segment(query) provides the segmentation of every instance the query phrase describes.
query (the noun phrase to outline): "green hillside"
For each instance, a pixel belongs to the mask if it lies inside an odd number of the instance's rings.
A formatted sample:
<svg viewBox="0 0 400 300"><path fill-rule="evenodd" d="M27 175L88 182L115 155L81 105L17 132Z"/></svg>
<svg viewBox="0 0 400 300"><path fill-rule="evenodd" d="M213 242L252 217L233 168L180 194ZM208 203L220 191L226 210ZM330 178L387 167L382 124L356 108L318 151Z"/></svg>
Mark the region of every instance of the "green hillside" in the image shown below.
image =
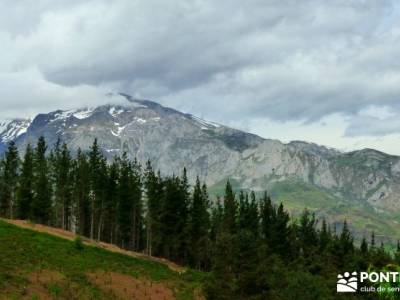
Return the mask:
<svg viewBox="0 0 400 300"><path fill-rule="evenodd" d="M319 219L324 219L330 224L337 224L339 230L344 220L347 220L353 233L359 242L364 235L368 237L373 231L377 236L377 241L382 241L390 245L396 245L397 241L400 237L400 224L395 221L399 218L392 213L381 211L377 211L367 203L354 200L348 200L338 197L328 190L323 189L310 184L294 180L284 180L282 181L260 182L259 185L265 187L268 193L276 204L283 203L287 210L295 217L299 216L303 211L306 208L315 213ZM224 183L228 178L209 188L211 195L220 196L224 195ZM239 192L243 183L234 179L229 179L236 193L240 193ZM259 197L263 192L257 192Z"/></svg>
<svg viewBox="0 0 400 300"><path fill-rule="evenodd" d="M85 246L81 249L77 243L49 235L22 228L0 221L0 299L127 299L200 299L198 295L204 275L200 273L189 270L182 274L173 271L165 265L160 263L109 252L100 248L92 246Z"/></svg>

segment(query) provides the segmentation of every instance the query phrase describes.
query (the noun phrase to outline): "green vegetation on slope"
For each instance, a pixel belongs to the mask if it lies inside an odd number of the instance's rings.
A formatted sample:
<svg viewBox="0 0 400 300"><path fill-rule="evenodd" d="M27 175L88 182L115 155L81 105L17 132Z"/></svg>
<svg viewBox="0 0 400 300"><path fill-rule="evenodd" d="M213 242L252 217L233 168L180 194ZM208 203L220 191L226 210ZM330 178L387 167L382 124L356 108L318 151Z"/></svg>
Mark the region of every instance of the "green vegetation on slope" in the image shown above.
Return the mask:
<svg viewBox="0 0 400 300"><path fill-rule="evenodd" d="M269 193L273 199L277 202L281 202L290 210L298 210L302 211L306 207L311 210L314 211L324 208L324 209L329 208L336 207L344 203L343 201L314 186L313 185L297 181L281 181L275 183L271 185Z"/></svg>
<svg viewBox="0 0 400 300"><path fill-rule="evenodd" d="M166 266L156 262L130 257L120 254L112 253L97 247L85 246L83 250L78 247L72 242L56 237L26 229L22 229L4 222L0 220L0 299L25 299L29 289L29 279L32 274L45 271L60 274L66 284L58 284L50 281L47 287L50 294L60 294L66 297L72 290L74 297L81 299L109 299L110 296L88 279L88 274L103 272L115 272L131 276L134 278L151 282L159 282L175 292L177 299L194 299L195 290L200 288L204 275L198 272L189 270L183 274L179 274L171 270ZM38 299L40 295L34 295L32 299Z"/></svg>
<svg viewBox="0 0 400 300"><path fill-rule="evenodd" d="M297 216L306 207L311 211L315 212L319 218L324 218L329 223L341 223L346 219L349 223L353 232L358 240L361 240L362 236L369 236L372 231L376 233L379 241L389 242L393 245L395 245L400 234L400 224L393 222L395 218L387 213L378 212L366 203L362 203L358 201L346 201L332 195L329 191L325 191L309 184L291 181L282 181L271 185L270 194L276 203L282 202L288 210Z"/></svg>
<svg viewBox="0 0 400 300"><path fill-rule="evenodd" d="M385 212L378 212L366 203L362 203L358 201L344 200L334 195L330 191L319 188L313 185L295 180L291 180L273 181L278 178L266 178L264 182L257 182L257 185L262 186L266 188L274 203L278 204L283 203L287 210L294 216L300 215L305 208L316 213L317 217L326 219L327 223L332 224L336 223L339 230L343 221L347 220L357 240L360 241L364 235L368 236L374 231L378 242L383 241L389 245L395 246L400 236L400 223L397 223L393 220L399 220L398 216ZM217 196L222 196L224 192L224 184L227 180L223 180L209 188L211 194ZM230 181L234 190L238 192L243 183L236 179L231 179ZM257 195L261 196L262 192Z"/></svg>

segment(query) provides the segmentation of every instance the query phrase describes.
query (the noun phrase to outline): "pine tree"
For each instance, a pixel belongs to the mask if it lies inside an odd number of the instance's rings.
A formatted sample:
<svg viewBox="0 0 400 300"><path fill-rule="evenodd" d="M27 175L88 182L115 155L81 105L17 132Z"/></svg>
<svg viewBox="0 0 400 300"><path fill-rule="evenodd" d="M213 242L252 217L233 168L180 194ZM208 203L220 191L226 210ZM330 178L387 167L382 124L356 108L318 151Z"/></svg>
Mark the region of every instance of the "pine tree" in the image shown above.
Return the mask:
<svg viewBox="0 0 400 300"><path fill-rule="evenodd" d="M366 240L365 236L364 236L361 243L360 248L361 254L365 256L366 255L368 254L368 244Z"/></svg>
<svg viewBox="0 0 400 300"><path fill-rule="evenodd" d="M281 257L288 257L289 241L290 231L289 224L290 218L288 213L286 212L282 203L281 202L277 209L275 223L273 227L274 231L272 242L273 246L277 253L281 255Z"/></svg>
<svg viewBox="0 0 400 300"><path fill-rule="evenodd" d="M125 152L121 160L119 192L118 221L121 242L121 246L127 248L137 250L141 250L143 247L143 224L142 201L141 165L135 160L131 163L127 158Z"/></svg>
<svg viewBox="0 0 400 300"><path fill-rule="evenodd" d="M240 228L234 238L235 245L234 250L234 269L236 276L237 288L237 292L240 296L240 299L248 299L248 296L257 294L257 282L259 275L257 272L259 262L258 251L260 245L256 234L247 228Z"/></svg>
<svg viewBox="0 0 400 300"><path fill-rule="evenodd" d="M238 227L241 228L245 227L246 225L246 218L247 210L249 205L248 198L248 194L245 195L243 190L242 189L239 193L238 210Z"/></svg>
<svg viewBox="0 0 400 300"><path fill-rule="evenodd" d="M255 236L257 238L259 237L260 229L260 217L258 207L258 203L254 192L251 192L250 197L250 201L247 215L246 220L247 227Z"/></svg>
<svg viewBox="0 0 400 300"><path fill-rule="evenodd" d="M132 216L131 212L133 208L133 204L131 200L130 177L131 167L126 155L124 152L121 162L119 184L119 190L118 195L119 195L118 218L118 224L120 240L120 244L122 248L129 248L129 244L131 233Z"/></svg>
<svg viewBox="0 0 400 300"><path fill-rule="evenodd" d="M130 186L131 192L131 198L133 203L132 208L132 221L131 244L131 248L137 251L143 250L144 246L144 239L143 228L144 224L143 215L143 190L141 174L142 174L141 166L135 158L131 166L130 180L131 184Z"/></svg>
<svg viewBox="0 0 400 300"><path fill-rule="evenodd" d="M398 240L397 243L397 249L395 255L395 260L398 265L400 265L400 240Z"/></svg>
<svg viewBox="0 0 400 300"><path fill-rule="evenodd" d="M353 243L353 239L349 230L346 219L343 224L343 228L340 237L340 242L345 255L353 251L354 247Z"/></svg>
<svg viewBox="0 0 400 300"><path fill-rule="evenodd" d="M276 212L273 206L271 199L267 194L267 192L264 192L263 196L260 201L260 208L261 228L261 232L263 237L266 242L270 241L273 234L274 234L273 229L273 224L276 217Z"/></svg>
<svg viewBox="0 0 400 300"><path fill-rule="evenodd" d="M97 225L96 223L97 229L97 235L96 239L101 242L102 238L102 234L104 230L104 223L106 195L107 181L108 172L107 161L105 157L101 155L99 172L98 175L98 183L96 194L96 205L97 214L96 212Z"/></svg>
<svg viewBox="0 0 400 300"><path fill-rule="evenodd" d="M98 145L97 139L95 139L90 149L89 156L90 183L90 238L94 239L97 232L97 238L99 238L99 234L101 231L102 208L104 195L104 181L105 163L105 159L102 154Z"/></svg>
<svg viewBox="0 0 400 300"><path fill-rule="evenodd" d="M223 221L224 231L233 234L236 232L237 218L237 204L235 199L235 195L232 189L232 187L229 181L228 181L226 185L224 200L224 208Z"/></svg>
<svg viewBox="0 0 400 300"><path fill-rule="evenodd" d="M374 230L371 234L371 249L373 250L375 247L375 234Z"/></svg>
<svg viewBox="0 0 400 300"><path fill-rule="evenodd" d="M179 216L179 220L177 224L177 232L179 243L178 254L180 258L181 263L187 263L189 254L190 243L189 230L189 208L191 204L190 195L189 189L190 189L189 183L187 175L187 170L184 166L180 180L179 189L179 200L177 200L177 212Z"/></svg>
<svg viewBox="0 0 400 300"><path fill-rule="evenodd" d="M190 240L190 260L191 264L194 268L201 269L205 268L207 264L207 258L205 254L209 245L208 237L210 222L209 211L208 213L209 206L207 190L204 184L202 188L199 178L197 177L193 192L190 210L189 236Z"/></svg>
<svg viewBox="0 0 400 300"><path fill-rule="evenodd" d="M256 292L256 282L258 275L256 271L258 266L259 231L260 224L257 204L256 201L255 193L251 191L250 196L251 200L249 200L249 195L241 191L239 195L239 211L237 232L234 236L235 248L234 268L237 280L237 291L239 294L241 299L247 298L247 296L252 295Z"/></svg>
<svg viewBox="0 0 400 300"><path fill-rule="evenodd" d="M73 223L74 231L84 236L89 237L91 229L90 226L91 215L90 196L90 169L86 154L85 156L80 149L78 149L76 159L74 164L73 173L73 208L75 219Z"/></svg>
<svg viewBox="0 0 400 300"><path fill-rule="evenodd" d="M29 143L26 148L24 158L23 160L21 173L19 181L19 187L17 193L17 217L21 219L27 219L31 218L32 206L33 196L34 198L33 189L34 156L33 149Z"/></svg>
<svg viewBox="0 0 400 300"><path fill-rule="evenodd" d="M182 179L176 176L166 177L164 181L165 189L162 199L162 204L160 214L160 223L164 225L160 228L161 252L162 256L182 263L186 260L186 239L185 232L187 228L187 214L188 208L185 200L186 194L186 190L183 188L184 184Z"/></svg>
<svg viewBox="0 0 400 300"><path fill-rule="evenodd" d="M320 250L323 251L327 248L331 239L331 235L329 232L325 219L323 219L321 229L319 235L319 240Z"/></svg>
<svg viewBox="0 0 400 300"><path fill-rule="evenodd" d="M222 229L223 217L223 207L221 201L222 200L218 197L214 204L211 208L210 225L210 240L214 243L215 243L218 235Z"/></svg>
<svg viewBox="0 0 400 300"><path fill-rule="evenodd" d="M104 216L103 239L105 242L112 243L116 242L117 220L117 213L118 203L119 199L118 194L119 172L120 168L119 159L115 157L113 163L109 166L107 179L106 190L106 196L104 202Z"/></svg>
<svg viewBox="0 0 400 300"><path fill-rule="evenodd" d="M32 219L36 222L44 224L49 224L51 215L51 208L52 204L51 199L52 195L51 188L51 184L49 178L49 171L48 162L46 156L47 146L44 137L40 137L37 144L34 157L34 195L32 203Z"/></svg>
<svg viewBox="0 0 400 300"><path fill-rule="evenodd" d="M70 230L71 226L72 198L72 160L67 146L64 142L60 147L60 141L58 141L55 148L53 162L54 184L55 201L56 213L56 224L63 229Z"/></svg>
<svg viewBox="0 0 400 300"><path fill-rule="evenodd" d="M239 195L238 223L239 228L247 230L253 233L257 238L259 234L259 221L258 206L254 192L251 192L250 195L251 200L249 200L248 194L241 191Z"/></svg>
<svg viewBox="0 0 400 300"><path fill-rule="evenodd" d="M18 173L19 161L18 152L15 141L9 142L7 151L5 153L5 158L3 162L3 171L1 175L2 179L2 184L0 194L0 215L9 218L14 218L14 213L16 201L16 195L18 184Z"/></svg>
<svg viewBox="0 0 400 300"><path fill-rule="evenodd" d="M144 183L146 194L147 201L146 206L147 211L146 214L146 246L147 252L150 256L158 253L158 248L160 244L160 212L162 204L162 198L161 196L163 192L163 183L160 177L156 175L151 165L150 160L146 164Z"/></svg>
<svg viewBox="0 0 400 300"><path fill-rule="evenodd" d="M298 233L300 242L300 246L305 256L311 255L312 253L318 245L318 236L316 230L316 226L317 222L315 218L315 214L310 212L309 210L305 209L300 219L300 223L298 229Z"/></svg>
<svg viewBox="0 0 400 300"><path fill-rule="evenodd" d="M234 267L236 252L234 239L234 235L223 231L217 237L213 259L213 266L210 280L206 283L205 291L207 299L216 300L230 300L239 299L239 295L237 294L238 288L236 283L237 281Z"/></svg>

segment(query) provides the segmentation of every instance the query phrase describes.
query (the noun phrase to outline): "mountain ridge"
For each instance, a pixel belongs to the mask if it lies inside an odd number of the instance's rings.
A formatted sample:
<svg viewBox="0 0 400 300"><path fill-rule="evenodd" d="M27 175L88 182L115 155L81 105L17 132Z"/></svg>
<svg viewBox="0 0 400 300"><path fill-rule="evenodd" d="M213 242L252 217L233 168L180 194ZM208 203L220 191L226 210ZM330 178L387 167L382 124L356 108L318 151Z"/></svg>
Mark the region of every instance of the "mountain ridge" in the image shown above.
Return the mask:
<svg viewBox="0 0 400 300"><path fill-rule="evenodd" d="M378 221L386 217L391 223L385 228L395 227L400 209L400 202L397 196L400 192L400 157L372 149L365 149L347 152L303 141L292 141L286 144L278 140L264 138L219 124L207 121L190 114L184 113L149 100L141 100L122 93L119 97L126 99L125 104L107 104L95 107L66 110L58 110L45 114L39 114L30 121L11 121L0 134L0 152L4 152L8 141L14 140L22 153L28 143L34 144L39 136L44 136L50 145L54 145L58 138L67 143L73 152L80 148L84 151L88 150L96 137L108 160L126 151L130 158L136 158L143 164L150 159L154 167L165 174L178 174L187 166L189 178L192 182L198 174L218 195L222 191L217 187L223 182L229 179L234 180L237 189L261 191L267 189L273 191L289 184L301 188L300 192L319 190L308 195L317 204L321 199L313 197L321 191L333 203L332 209L342 203L351 203L351 207L362 205L358 212L371 211L375 216L363 216L363 223L376 216L376 220L370 226L373 231ZM327 213L326 204L317 205L317 210L322 216ZM288 189L286 188L278 195L288 195ZM285 197L281 201L289 201Z"/></svg>

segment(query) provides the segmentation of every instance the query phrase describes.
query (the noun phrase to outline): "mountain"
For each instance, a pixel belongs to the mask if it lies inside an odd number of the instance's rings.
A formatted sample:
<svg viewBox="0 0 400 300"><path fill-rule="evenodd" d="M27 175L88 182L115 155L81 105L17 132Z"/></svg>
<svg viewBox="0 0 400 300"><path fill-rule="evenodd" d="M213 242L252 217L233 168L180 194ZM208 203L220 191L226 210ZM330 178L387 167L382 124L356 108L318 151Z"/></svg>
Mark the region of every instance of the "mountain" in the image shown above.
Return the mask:
<svg viewBox="0 0 400 300"><path fill-rule="evenodd" d="M94 139L98 138L99 144L107 157L111 160L113 156L126 151L131 158L135 157L144 164L149 158L155 167L165 174L180 173L185 165L188 169L191 181L198 175L207 182L213 194L221 196L226 179L230 179L234 187L259 192L267 189L276 201L282 201L295 215L306 206L331 221L341 223L346 217L360 235L374 230L384 238L400 238L400 226L398 222L400 214L400 157L390 155L371 149L367 149L345 153L319 145L298 141L294 141L286 144L277 140L265 139L255 135L234 129L165 107L149 100L137 100L126 94L117 95L125 99L123 103L104 105L92 108L81 108L67 111L59 110L44 114L40 114L31 120L16 120L0 123L0 152L5 150L7 142L14 139L22 152L28 142L34 144L39 136L43 135L51 145L59 138L68 143L72 150L88 150Z"/></svg>

